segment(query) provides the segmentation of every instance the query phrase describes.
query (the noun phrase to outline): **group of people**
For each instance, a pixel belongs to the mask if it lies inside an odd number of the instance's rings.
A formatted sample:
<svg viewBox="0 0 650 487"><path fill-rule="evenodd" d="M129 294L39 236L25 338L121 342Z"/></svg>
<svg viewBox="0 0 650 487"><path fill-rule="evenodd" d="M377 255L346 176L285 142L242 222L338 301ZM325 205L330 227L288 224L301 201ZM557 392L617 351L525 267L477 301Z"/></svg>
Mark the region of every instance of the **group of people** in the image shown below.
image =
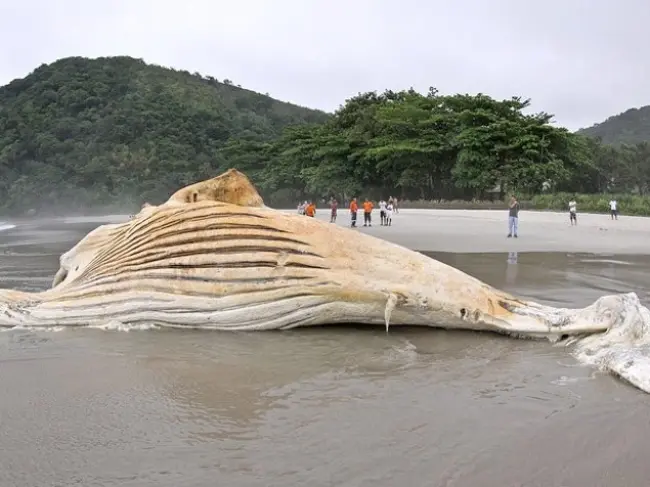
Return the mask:
<svg viewBox="0 0 650 487"><path fill-rule="evenodd" d="M381 226L392 226L392 221L393 213L397 212L395 204L393 199L390 197L388 201L382 200L379 201L380 217ZM372 226L372 212L374 208L374 204L366 198L362 204L364 217L364 227L368 226ZM356 198L353 198L350 204L351 222L351 227L356 227L357 213L359 209Z"/></svg>
<svg viewBox="0 0 650 487"><path fill-rule="evenodd" d="M315 217L316 211L316 207L314 202L312 201L303 201L305 202L299 204L298 207L298 213L301 215L305 215L311 217Z"/></svg>
<svg viewBox="0 0 650 487"><path fill-rule="evenodd" d="M569 210L570 222L571 226L577 225L577 203L573 197L568 204ZM618 212L617 201L614 197L608 203L610 211L610 217L613 221L618 219Z"/></svg>
<svg viewBox="0 0 650 487"><path fill-rule="evenodd" d="M381 226L392 226L392 222L393 214L398 212L396 199L389 197L388 201L381 199L379 203ZM372 212L374 208L374 204L366 198L362 204L364 219L364 227L368 226L372 226ZM298 205L298 213L310 217L315 217L316 211L316 207L313 201L305 201ZM350 214L351 218L350 223L350 227L356 227L357 219L357 214L359 210L359 206L356 198L353 198L349 206ZM331 198L329 203L330 205L330 223L335 223L337 218L338 208L338 202L335 198Z"/></svg>
<svg viewBox="0 0 650 487"><path fill-rule="evenodd" d="M508 229L509 229L507 237L509 238L513 237L518 239L518 215L520 207L519 203L514 195L512 195L509 202L509 218ZM573 197L568 204L570 223L571 226L577 226L577 203ZM609 201L610 215L611 220L618 220L618 213L617 200L614 198Z"/></svg>

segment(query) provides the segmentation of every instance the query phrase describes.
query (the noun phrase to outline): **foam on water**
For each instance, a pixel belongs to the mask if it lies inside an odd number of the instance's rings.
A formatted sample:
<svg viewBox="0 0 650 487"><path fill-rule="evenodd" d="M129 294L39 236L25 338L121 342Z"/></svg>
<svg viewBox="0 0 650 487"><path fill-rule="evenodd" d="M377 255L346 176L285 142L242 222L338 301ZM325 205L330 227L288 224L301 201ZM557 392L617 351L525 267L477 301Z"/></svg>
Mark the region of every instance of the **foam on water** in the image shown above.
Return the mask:
<svg viewBox="0 0 650 487"><path fill-rule="evenodd" d="M87 328L97 329L105 331L120 331L122 332L139 331L155 330L160 329L160 326L153 324L127 324L117 321L112 321L105 324L99 325L89 325Z"/></svg>
<svg viewBox="0 0 650 487"><path fill-rule="evenodd" d="M116 321L112 321L105 324L99 325L92 325L76 327L77 328L94 329L104 331L115 331L119 332L142 331L162 329L160 326L153 324L127 324ZM59 332L70 329L70 327L62 326L28 326L18 325L10 328L0 328L0 332L14 332L18 331L39 332Z"/></svg>
<svg viewBox="0 0 650 487"><path fill-rule="evenodd" d="M605 297L610 301L607 312L612 320L612 326L604 333L591 335L574 341L572 353L582 363L596 367L601 370L615 374L645 392L650 393L650 311L640 303L638 296L634 293ZM593 316L595 321L602 317Z"/></svg>
<svg viewBox="0 0 650 487"><path fill-rule="evenodd" d="M42 327L38 327L18 325L10 328L0 328L0 333L5 332L27 331L30 332L57 332L64 331L67 327L60 326Z"/></svg>

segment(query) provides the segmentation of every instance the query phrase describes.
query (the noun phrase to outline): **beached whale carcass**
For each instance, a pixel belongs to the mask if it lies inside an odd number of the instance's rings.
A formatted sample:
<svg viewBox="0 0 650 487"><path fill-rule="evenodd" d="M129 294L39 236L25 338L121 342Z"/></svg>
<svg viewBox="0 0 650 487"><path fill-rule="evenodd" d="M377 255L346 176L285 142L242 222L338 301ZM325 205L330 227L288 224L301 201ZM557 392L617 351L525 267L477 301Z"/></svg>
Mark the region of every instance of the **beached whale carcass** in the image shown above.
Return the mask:
<svg viewBox="0 0 650 487"><path fill-rule="evenodd" d="M269 330L341 323L353 323L384 326L411 325L494 331L521 337L547 337L553 340L568 336L602 333L630 325L631 309L644 309L633 294L606 296L585 309L557 309L521 299L494 288L461 271L396 244L318 220L267 208L248 178L234 169L222 175L181 189L160 206L147 205L131 221L97 227L61 258L61 267L51 289L37 293L0 290L0 326L81 326L115 322L126 324L148 323L172 327L197 327L224 330Z"/></svg>

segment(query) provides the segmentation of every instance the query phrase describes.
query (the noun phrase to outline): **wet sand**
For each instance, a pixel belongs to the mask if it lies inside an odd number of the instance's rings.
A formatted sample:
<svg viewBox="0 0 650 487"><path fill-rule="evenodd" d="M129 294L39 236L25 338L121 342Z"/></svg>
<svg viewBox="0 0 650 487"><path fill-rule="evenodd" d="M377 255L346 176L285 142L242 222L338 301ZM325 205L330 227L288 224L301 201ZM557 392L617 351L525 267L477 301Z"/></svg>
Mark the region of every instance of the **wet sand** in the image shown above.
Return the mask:
<svg viewBox="0 0 650 487"><path fill-rule="evenodd" d="M81 329L56 332L0 331L0 451L0 486L200 486L257 487L305 485L316 486L581 487L585 486L638 487L647 484L648 395L612 377L578 365L565 349L542 342L516 340L490 334L414 329L364 329L336 327L278 333L228 333L172 330L117 332ZM420 250L505 290L552 305L583 306L608 293L635 291L648 303L650 262L640 241L650 230L650 221L625 217L611 223L606 216L581 215L579 228L570 228L562 215L521 212L520 239L505 239L503 212L471 212L404 210L394 217L394 226L359 229ZM58 256L99 223L82 218L35 222L0 232L0 286L40 290L49 285L58 265ZM348 223L347 213L341 212L339 224ZM604 246L606 255L592 254Z"/></svg>

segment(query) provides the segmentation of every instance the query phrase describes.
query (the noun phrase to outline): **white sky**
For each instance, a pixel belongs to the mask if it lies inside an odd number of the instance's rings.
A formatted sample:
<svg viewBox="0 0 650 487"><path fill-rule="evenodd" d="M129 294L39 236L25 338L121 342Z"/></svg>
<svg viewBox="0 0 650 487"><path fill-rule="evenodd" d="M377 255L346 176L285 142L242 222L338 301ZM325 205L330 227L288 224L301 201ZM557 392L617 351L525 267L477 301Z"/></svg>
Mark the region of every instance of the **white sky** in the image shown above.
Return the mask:
<svg viewBox="0 0 650 487"><path fill-rule="evenodd" d="M650 0L448 0L230 0L84 0L8 0L0 3L0 85L26 75L42 63L49 63L63 57L129 55L145 61L232 80L235 84L301 105L333 111L349 97L364 91L414 88L424 93L432 85L445 94L483 92L502 99L515 95L532 98L534 110L555 114L557 123L572 129L588 126L633 107L650 104Z"/></svg>

